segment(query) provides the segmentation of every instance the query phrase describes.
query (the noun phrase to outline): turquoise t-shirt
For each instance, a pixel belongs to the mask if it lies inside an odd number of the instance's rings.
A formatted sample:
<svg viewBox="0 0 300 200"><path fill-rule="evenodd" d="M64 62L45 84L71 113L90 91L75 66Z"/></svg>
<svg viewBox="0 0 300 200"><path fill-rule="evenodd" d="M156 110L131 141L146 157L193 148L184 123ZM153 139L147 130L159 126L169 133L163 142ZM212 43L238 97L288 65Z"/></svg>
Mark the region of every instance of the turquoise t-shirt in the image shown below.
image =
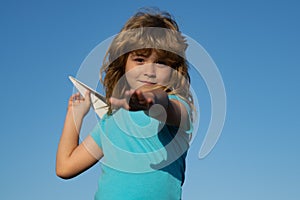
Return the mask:
<svg viewBox="0 0 300 200"><path fill-rule="evenodd" d="M104 157L101 159L102 165L101 164L102 172L98 184L98 190L95 195L95 200L141 200L170 200L181 199L181 187L184 181L185 165L185 159L189 144L190 133L192 132L192 125L191 121L189 130L184 130L180 128L168 125L148 116L142 111L133 112L122 109L109 116L105 115L91 133L92 137L104 153ZM174 95L169 95L169 99L176 99L182 102L190 114L190 108L187 103Z"/></svg>

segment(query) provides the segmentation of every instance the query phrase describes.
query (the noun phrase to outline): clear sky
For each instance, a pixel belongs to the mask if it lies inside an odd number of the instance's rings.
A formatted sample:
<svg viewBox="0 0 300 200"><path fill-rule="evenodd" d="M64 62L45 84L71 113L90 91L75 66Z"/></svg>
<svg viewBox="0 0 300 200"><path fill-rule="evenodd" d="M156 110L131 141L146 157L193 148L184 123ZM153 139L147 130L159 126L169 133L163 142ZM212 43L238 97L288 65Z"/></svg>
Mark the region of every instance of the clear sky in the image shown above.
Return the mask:
<svg viewBox="0 0 300 200"><path fill-rule="evenodd" d="M97 165L74 179L65 181L55 176L55 155L63 124L68 100L73 88L68 75L75 76L82 62L92 49L104 40L118 32L127 19L141 7L154 6L172 13L184 33L195 40L203 46L217 65L222 76L226 90L227 100L227 114L224 128L221 136L212 152L202 160L198 160L198 154L209 120L209 100L207 92L197 90L202 111L199 131L188 154L186 179L183 189L183 199L227 200L280 200L284 199L295 200L300 198L300 144L300 110L299 77L300 73L299 50L300 43L299 4L297 0L277 1L272 0L232 1L157 1L130 0L124 1L63 1L0 1L0 48L1 130L0 153L1 158L0 199L11 200L20 199L67 200L93 199L101 167ZM192 75L193 87L202 84L200 76Z"/></svg>

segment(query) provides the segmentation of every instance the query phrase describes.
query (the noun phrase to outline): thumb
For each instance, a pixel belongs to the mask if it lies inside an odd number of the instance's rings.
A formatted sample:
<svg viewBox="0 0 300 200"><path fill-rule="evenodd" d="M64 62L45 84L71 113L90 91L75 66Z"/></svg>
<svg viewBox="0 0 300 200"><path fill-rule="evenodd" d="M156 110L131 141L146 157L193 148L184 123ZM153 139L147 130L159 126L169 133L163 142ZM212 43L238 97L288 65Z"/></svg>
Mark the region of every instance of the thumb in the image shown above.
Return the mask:
<svg viewBox="0 0 300 200"><path fill-rule="evenodd" d="M90 91L88 89L85 93L85 100L89 102L91 102L90 93Z"/></svg>

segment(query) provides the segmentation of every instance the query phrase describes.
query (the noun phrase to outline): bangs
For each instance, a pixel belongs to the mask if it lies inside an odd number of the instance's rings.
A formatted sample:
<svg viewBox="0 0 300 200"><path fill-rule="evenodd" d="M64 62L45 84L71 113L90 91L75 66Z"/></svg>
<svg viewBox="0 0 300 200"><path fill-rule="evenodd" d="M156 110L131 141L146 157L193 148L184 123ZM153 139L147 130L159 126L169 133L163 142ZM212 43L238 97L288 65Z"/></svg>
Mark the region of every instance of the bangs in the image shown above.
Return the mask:
<svg viewBox="0 0 300 200"><path fill-rule="evenodd" d="M132 54L136 56L139 56L148 57L152 54L153 50L152 48L146 48L142 49L138 49L130 52Z"/></svg>
<svg viewBox="0 0 300 200"><path fill-rule="evenodd" d="M163 61L167 65L173 68L175 68L178 66L183 64L184 62L184 57L183 59L180 55L174 54L176 53L171 52L161 49L147 48L143 48L145 49L139 49L129 52L132 54L136 56L138 56L149 57L152 53L156 53L157 57L157 59Z"/></svg>
<svg viewBox="0 0 300 200"><path fill-rule="evenodd" d="M179 55L179 57L185 57L185 52L187 45L184 37L178 32L173 30L161 28L151 27L143 27L145 28L140 28L123 31L118 34L113 41L110 47L109 53L111 61L124 54L138 50L138 51L143 53L147 55L153 51L147 49L160 49L157 53L165 57L170 55L160 51L161 50L165 50L167 52L171 52L175 54ZM178 57L174 56L170 56L173 57ZM139 50L144 49L141 51Z"/></svg>

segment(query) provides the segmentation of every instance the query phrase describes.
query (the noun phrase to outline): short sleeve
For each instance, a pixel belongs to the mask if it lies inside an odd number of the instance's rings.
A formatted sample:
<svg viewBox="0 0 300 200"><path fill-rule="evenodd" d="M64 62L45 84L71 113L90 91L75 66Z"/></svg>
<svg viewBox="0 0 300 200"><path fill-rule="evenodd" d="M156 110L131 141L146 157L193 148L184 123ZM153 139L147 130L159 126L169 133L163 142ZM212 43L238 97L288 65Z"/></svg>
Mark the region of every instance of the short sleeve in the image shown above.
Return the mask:
<svg viewBox="0 0 300 200"><path fill-rule="evenodd" d="M188 130L184 131L188 134L191 134L193 131L192 115L192 111L190 105L184 100L178 96L174 95L168 95L169 99L172 99L177 100L182 103L185 107L188 113L189 121L189 125L190 125Z"/></svg>
<svg viewBox="0 0 300 200"><path fill-rule="evenodd" d="M100 122L96 124L96 125L91 132L90 135L100 148L102 148L101 136L100 135L102 131L101 122L100 120Z"/></svg>

